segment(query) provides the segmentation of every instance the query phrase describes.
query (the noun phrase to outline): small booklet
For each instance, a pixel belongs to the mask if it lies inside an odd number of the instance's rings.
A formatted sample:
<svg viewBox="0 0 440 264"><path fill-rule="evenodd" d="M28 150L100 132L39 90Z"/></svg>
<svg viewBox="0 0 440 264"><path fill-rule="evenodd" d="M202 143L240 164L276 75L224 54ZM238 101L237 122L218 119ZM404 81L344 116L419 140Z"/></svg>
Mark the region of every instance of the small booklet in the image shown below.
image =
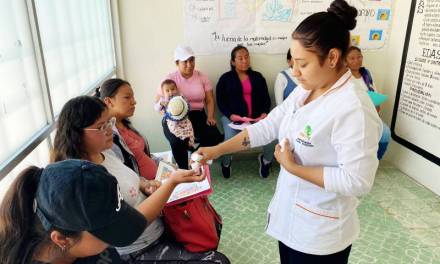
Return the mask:
<svg viewBox="0 0 440 264"><path fill-rule="evenodd" d="M204 180L200 182L184 183L177 185L167 202L165 206L169 206L184 202L193 199L197 197L204 196L211 194L213 190L211 186L210 171L208 165L203 165L203 172L206 176ZM160 161L158 169L156 175L155 179L163 183L176 168L172 164Z"/></svg>
<svg viewBox="0 0 440 264"><path fill-rule="evenodd" d="M378 93L374 91L368 91L368 94L373 102L374 106L379 106L383 103L388 99L388 96L380 93Z"/></svg>
<svg viewBox="0 0 440 264"><path fill-rule="evenodd" d="M240 123L236 123L232 122L228 124L229 126L230 127L236 130L242 130L246 128L248 126L252 124L248 122Z"/></svg>

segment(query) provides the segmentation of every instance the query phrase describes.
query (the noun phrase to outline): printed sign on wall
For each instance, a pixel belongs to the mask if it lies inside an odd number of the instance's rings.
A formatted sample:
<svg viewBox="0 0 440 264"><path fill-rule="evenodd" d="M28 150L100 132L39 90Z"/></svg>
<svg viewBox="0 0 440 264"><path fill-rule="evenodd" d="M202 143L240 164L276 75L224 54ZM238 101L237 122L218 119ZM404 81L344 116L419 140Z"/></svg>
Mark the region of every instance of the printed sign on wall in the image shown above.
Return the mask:
<svg viewBox="0 0 440 264"><path fill-rule="evenodd" d="M440 51L440 21L439 17L440 5L440 0L413 0L412 3L404 49L394 109L391 129L393 138L399 143L421 155L440 166Z"/></svg>
<svg viewBox="0 0 440 264"><path fill-rule="evenodd" d="M236 44L241 44L249 48L252 52L273 53L285 53L290 45L291 34L300 22L308 16L316 12L325 11L333 0L195 0L185 0L184 11L184 20L185 43L191 46L197 54L228 53ZM352 31L351 42L362 49L381 49L385 44L392 14L391 9L391 0L348 0L349 3L358 9L357 27Z"/></svg>

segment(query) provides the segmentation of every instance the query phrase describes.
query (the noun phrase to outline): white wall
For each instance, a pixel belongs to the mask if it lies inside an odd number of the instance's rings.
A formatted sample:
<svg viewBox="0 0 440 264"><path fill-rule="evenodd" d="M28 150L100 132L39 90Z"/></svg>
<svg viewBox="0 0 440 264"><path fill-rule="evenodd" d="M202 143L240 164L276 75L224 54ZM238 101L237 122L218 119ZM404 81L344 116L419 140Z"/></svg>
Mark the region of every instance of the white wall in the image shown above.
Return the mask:
<svg viewBox="0 0 440 264"><path fill-rule="evenodd" d="M154 151L164 150L168 148L168 143L163 135L159 115L153 111L153 103L155 92L162 78L168 73L177 69L173 59L173 53L176 46L183 42L183 0L148 1L150 0L124 0L119 2L119 11L122 42L122 53L125 78L133 85L137 102L137 109L133 121L136 126L150 141L151 146ZM251 63L254 69L263 73L271 91L276 75L280 69L288 66L285 62L285 55L269 55L251 54ZM197 56L196 61L196 68L208 75L214 87L221 74L229 69L229 54L208 56Z"/></svg>
<svg viewBox="0 0 440 264"><path fill-rule="evenodd" d="M153 151L160 151L168 148L168 144L163 135L159 115L153 111L153 101L156 89L161 79L168 73L176 69L173 59L173 51L176 46L183 42L183 0L148 1L142 0L124 0L119 2L120 27L122 40L122 53L125 78L130 81L135 91L138 104L133 121L135 125L149 140ZM395 0L394 5L394 14L388 43L384 50L364 52L365 66L371 70L377 87L390 96L390 100L384 105L381 114L384 121L390 125L397 84L410 6L410 0ZM420 156L392 141L385 158L390 161L398 168L440 195L440 167L426 160ZM276 55L251 54L252 65L254 69L263 73L267 80L270 91L273 98L273 84L276 74L286 66L284 54ZM196 58L196 68L207 74L214 85L221 74L229 69L229 54L208 56L200 56Z"/></svg>

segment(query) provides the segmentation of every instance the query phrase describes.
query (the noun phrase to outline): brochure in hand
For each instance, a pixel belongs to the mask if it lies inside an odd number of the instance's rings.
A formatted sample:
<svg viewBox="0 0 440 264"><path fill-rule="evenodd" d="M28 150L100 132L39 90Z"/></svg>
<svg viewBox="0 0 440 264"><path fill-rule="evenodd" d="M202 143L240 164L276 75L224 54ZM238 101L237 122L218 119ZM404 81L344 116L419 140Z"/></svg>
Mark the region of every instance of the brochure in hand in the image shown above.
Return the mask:
<svg viewBox="0 0 440 264"><path fill-rule="evenodd" d="M203 172L206 176L204 180L200 182L186 183L182 183L176 186L165 206L169 206L184 202L193 199L197 197L204 196L211 194L213 190L211 186L210 171L208 165L203 165ZM155 179L163 183L169 177L170 173L176 170L176 169L172 164L160 161L158 169L156 175Z"/></svg>

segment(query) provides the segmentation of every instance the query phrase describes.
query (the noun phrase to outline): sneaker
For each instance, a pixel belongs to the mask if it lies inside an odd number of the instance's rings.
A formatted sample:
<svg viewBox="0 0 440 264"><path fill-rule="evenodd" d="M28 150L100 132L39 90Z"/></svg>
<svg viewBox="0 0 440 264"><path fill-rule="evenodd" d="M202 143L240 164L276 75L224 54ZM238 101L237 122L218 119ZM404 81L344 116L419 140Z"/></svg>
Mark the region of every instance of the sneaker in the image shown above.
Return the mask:
<svg viewBox="0 0 440 264"><path fill-rule="evenodd" d="M258 156L259 166L259 173L262 178L267 178L269 175L272 164L272 162L266 164L264 161L263 156L263 154L261 154Z"/></svg>
<svg viewBox="0 0 440 264"><path fill-rule="evenodd" d="M223 165L223 162L221 162L221 167L222 173L224 178L226 179L230 178L231 174L231 164L228 165L230 166L227 166Z"/></svg>

